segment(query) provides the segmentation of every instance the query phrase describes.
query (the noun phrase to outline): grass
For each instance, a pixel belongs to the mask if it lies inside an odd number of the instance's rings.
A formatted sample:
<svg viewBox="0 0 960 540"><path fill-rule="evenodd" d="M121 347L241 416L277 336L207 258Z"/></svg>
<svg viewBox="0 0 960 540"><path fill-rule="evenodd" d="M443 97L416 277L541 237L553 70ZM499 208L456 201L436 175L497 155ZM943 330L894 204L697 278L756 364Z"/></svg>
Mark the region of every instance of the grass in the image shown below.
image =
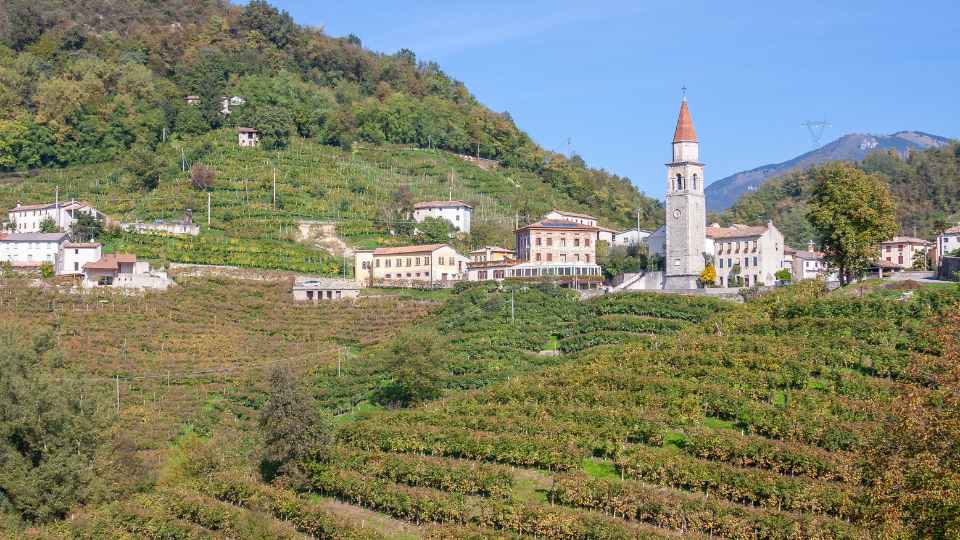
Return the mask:
<svg viewBox="0 0 960 540"><path fill-rule="evenodd" d="M590 477L598 479L620 479L620 474L613 463L590 458L583 460L582 467L584 472Z"/></svg>
<svg viewBox="0 0 960 540"><path fill-rule="evenodd" d="M724 429L735 430L735 424L734 422L713 417L706 417L703 422L705 426L710 428L717 429Z"/></svg>

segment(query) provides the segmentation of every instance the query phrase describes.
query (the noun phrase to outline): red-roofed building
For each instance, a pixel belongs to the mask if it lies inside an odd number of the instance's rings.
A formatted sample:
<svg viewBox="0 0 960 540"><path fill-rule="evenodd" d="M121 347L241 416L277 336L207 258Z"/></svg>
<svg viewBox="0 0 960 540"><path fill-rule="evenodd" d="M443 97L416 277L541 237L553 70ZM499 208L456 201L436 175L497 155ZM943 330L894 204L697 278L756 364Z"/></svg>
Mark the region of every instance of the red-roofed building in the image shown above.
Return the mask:
<svg viewBox="0 0 960 540"><path fill-rule="evenodd" d="M929 241L919 238L904 236L897 236L889 240L880 243L880 262L883 267L899 270L908 270L913 268L915 264L920 264L924 262L932 245Z"/></svg>
<svg viewBox="0 0 960 540"><path fill-rule="evenodd" d="M544 219L516 230L516 255L520 263L507 271L507 277L556 279L566 282L581 282L585 284L601 279L601 270L596 258L596 247L600 231L596 226L583 224L565 219Z"/></svg>
<svg viewBox="0 0 960 540"><path fill-rule="evenodd" d="M456 200L438 201L428 201L416 203L414 207L413 217L416 222L421 222L430 217L435 218L444 219L451 223L455 229L461 232L469 233L471 229L472 206L463 201Z"/></svg>
<svg viewBox="0 0 960 540"><path fill-rule="evenodd" d="M784 254L784 237L771 221L761 226L750 226L738 224L728 227L724 227L714 224L706 228L706 253L713 253L717 275L717 284L723 287L729 287L763 285L772 286L776 281L775 273L783 268Z"/></svg>
<svg viewBox="0 0 960 540"><path fill-rule="evenodd" d="M468 258L460 254L447 244L432 244L396 247L384 247L371 250L356 250L355 255L355 274L358 284L366 286L433 287L450 285L465 278Z"/></svg>
<svg viewBox="0 0 960 540"><path fill-rule="evenodd" d="M138 261L136 256L132 254L105 254L98 260L86 263L83 267L83 286L89 288L101 286L111 286L120 288L139 289L149 288L165 290L169 286L170 282L165 272L152 270L149 263L145 261Z"/></svg>

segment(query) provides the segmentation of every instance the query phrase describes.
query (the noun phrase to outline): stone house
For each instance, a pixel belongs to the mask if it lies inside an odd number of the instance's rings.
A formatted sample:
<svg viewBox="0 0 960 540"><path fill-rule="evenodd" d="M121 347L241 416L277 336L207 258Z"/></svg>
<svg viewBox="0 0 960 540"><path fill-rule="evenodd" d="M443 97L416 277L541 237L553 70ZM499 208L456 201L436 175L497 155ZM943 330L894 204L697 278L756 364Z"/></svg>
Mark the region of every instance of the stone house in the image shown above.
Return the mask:
<svg viewBox="0 0 960 540"><path fill-rule="evenodd" d="M472 206L462 201L456 200L448 201L431 201L421 202L414 204L414 208L413 217L415 222L422 222L429 217L444 219L453 225L456 230L465 233L470 233L471 228Z"/></svg>
<svg viewBox="0 0 960 540"><path fill-rule="evenodd" d="M880 247L880 265L885 268L891 268L897 270L907 270L912 269L915 262L925 260L931 248L932 244L928 241L919 238L904 236L897 236L889 240L881 242Z"/></svg>
<svg viewBox="0 0 960 540"><path fill-rule="evenodd" d="M316 278L304 278L295 281L292 291L294 302L311 302L315 304L322 301L335 301L347 299L354 299L359 297L359 286L354 282L348 280Z"/></svg>
<svg viewBox="0 0 960 540"><path fill-rule="evenodd" d="M450 285L454 282L465 279L469 259L456 251L447 244L432 244L397 247L385 247L372 250L355 250L355 274L357 283L363 286L432 287Z"/></svg>
<svg viewBox="0 0 960 540"><path fill-rule="evenodd" d="M770 286L775 285L775 273L781 269L784 257L784 237L771 221L765 225L751 226L736 224L730 227L720 227L716 223L706 228L706 238L713 240L713 253L717 275L717 284L722 287L765 285Z"/></svg>
<svg viewBox="0 0 960 540"><path fill-rule="evenodd" d="M245 127L237 127L238 135L238 145L241 147L255 147L259 146L260 140L258 129Z"/></svg>
<svg viewBox="0 0 960 540"><path fill-rule="evenodd" d="M643 244L645 239L651 236L652 231L634 228L626 231L616 233L613 237L611 244L611 247L621 247L625 248L634 245Z"/></svg>

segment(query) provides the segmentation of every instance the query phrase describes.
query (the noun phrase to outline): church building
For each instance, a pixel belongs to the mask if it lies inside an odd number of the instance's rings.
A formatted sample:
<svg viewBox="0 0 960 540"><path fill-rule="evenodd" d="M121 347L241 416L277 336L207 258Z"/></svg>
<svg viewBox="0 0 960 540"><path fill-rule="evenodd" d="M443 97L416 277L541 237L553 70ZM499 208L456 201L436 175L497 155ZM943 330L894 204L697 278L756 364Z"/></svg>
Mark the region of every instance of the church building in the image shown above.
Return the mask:
<svg viewBox="0 0 960 540"><path fill-rule="evenodd" d="M667 164L667 178L665 243L664 247L665 289L697 289L699 277L705 266L704 262L706 223L703 165L699 160L699 146L685 95L682 100L672 144L672 161Z"/></svg>

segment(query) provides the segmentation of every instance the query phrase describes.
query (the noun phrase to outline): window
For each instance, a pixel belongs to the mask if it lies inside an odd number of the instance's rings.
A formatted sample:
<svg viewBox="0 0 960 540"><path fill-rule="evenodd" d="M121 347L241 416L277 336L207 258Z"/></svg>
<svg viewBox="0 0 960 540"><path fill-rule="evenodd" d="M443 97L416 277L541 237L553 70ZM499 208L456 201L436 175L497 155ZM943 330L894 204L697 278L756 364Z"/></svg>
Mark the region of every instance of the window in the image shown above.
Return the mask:
<svg viewBox="0 0 960 540"><path fill-rule="evenodd" d="M375 262L375 267L378 268L382 265L380 265L380 261L378 258ZM365 268L367 263L365 261L364 266Z"/></svg>
<svg viewBox="0 0 960 540"><path fill-rule="evenodd" d="M547 253L546 256L546 258L548 262L552 262L552 253Z"/></svg>
<svg viewBox="0 0 960 540"><path fill-rule="evenodd" d="M575 238L574 241L574 247L579 247L580 245L580 240L579 238Z"/></svg>
<svg viewBox="0 0 960 540"><path fill-rule="evenodd" d="M580 262L580 254L575 254L575 260L578 262Z"/></svg>
<svg viewBox="0 0 960 540"><path fill-rule="evenodd" d="M412 258L408 257L406 260L406 266L409 267L412 265ZM409 273L408 276L409 278Z"/></svg>
<svg viewBox="0 0 960 540"><path fill-rule="evenodd" d="M585 260L588 264L590 261L590 256L591 255L587 254L585 256Z"/></svg>
<svg viewBox="0 0 960 540"><path fill-rule="evenodd" d="M566 247L566 238L560 238L560 246L562 247Z"/></svg>
<svg viewBox="0 0 960 540"><path fill-rule="evenodd" d="M675 189L677 190L681 190L682 188L682 177L679 173L676 176L676 185Z"/></svg>
<svg viewBox="0 0 960 540"><path fill-rule="evenodd" d="M415 260L415 266L420 266L421 264L421 259L420 257L416 257Z"/></svg>
<svg viewBox="0 0 960 540"><path fill-rule="evenodd" d="M757 257L753 257L753 265L755 268L758 264L758 259Z"/></svg>
<svg viewBox="0 0 960 540"><path fill-rule="evenodd" d="M75 255L79 254L79 249L75 249L74 251Z"/></svg>
<svg viewBox="0 0 960 540"><path fill-rule="evenodd" d="M548 237L546 239L546 245L548 246L552 246L552 238Z"/></svg>
<svg viewBox="0 0 960 540"><path fill-rule="evenodd" d="M891 251L892 247L891 245L886 245L885 248L886 246L886 251L889 252Z"/></svg>
<svg viewBox="0 0 960 540"><path fill-rule="evenodd" d="M541 246L541 237L537 236L539 237L535 237L535 245L537 246Z"/></svg>
<svg viewBox="0 0 960 540"><path fill-rule="evenodd" d="M384 276L388 279L390 279L392 274L388 273Z"/></svg>
<svg viewBox="0 0 960 540"><path fill-rule="evenodd" d="M79 271L79 264L78 262L74 262L74 271Z"/></svg>
<svg viewBox="0 0 960 540"><path fill-rule="evenodd" d="M562 254L564 253L560 254L560 261L562 262L566 262L567 258L566 254Z"/></svg>
<svg viewBox="0 0 960 540"><path fill-rule="evenodd" d="M540 254L539 252L535 254L535 260L537 261L541 261L541 252Z"/></svg>
<svg viewBox="0 0 960 540"><path fill-rule="evenodd" d="M719 268L724 268L723 261L723 259L720 259L718 260L719 264Z"/></svg>
<svg viewBox="0 0 960 540"><path fill-rule="evenodd" d="M584 239L584 244L587 248L588 247L591 245L591 241L589 238L585 238L587 239ZM626 240L625 241L626 243Z"/></svg>
<svg viewBox="0 0 960 540"><path fill-rule="evenodd" d="M421 275L421 273L420 272L416 272L415 275L415 277L419 278Z"/></svg>
<svg viewBox="0 0 960 540"><path fill-rule="evenodd" d="M696 190L698 189L698 176L697 174L693 174L693 189Z"/></svg>
<svg viewBox="0 0 960 540"><path fill-rule="evenodd" d="M385 266L386 268L390 268L392 265L392 260L388 259L386 259L385 262Z"/></svg>

